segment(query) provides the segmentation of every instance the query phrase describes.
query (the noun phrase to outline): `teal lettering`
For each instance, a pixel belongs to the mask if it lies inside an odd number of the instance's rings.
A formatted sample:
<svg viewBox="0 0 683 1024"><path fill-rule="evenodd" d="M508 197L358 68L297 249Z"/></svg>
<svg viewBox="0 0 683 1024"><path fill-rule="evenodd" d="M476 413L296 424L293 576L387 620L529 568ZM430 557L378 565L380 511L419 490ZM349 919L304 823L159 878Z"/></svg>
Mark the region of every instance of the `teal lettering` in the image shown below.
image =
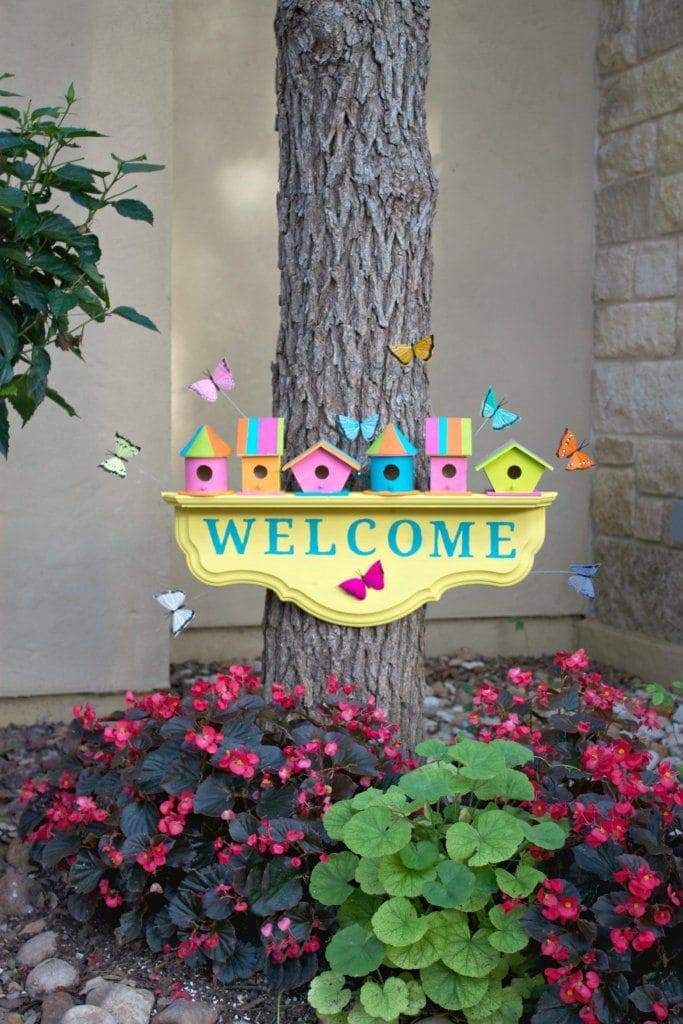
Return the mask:
<svg viewBox="0 0 683 1024"><path fill-rule="evenodd" d="M319 543L319 524L325 521L321 518L308 518L304 520L308 524L309 530L309 547L305 554L310 555L320 555L327 556L336 554L336 546L333 542L327 550L320 550Z"/></svg>
<svg viewBox="0 0 683 1024"><path fill-rule="evenodd" d="M389 548L393 553L402 557L408 557L414 555L420 548L422 541L422 533L420 527L415 521L407 519L402 519L393 523L389 529L387 537ZM412 540L410 545L407 550L401 550L398 545L398 530L405 525L410 529L412 536Z"/></svg>
<svg viewBox="0 0 683 1024"><path fill-rule="evenodd" d="M291 529L293 525L293 521L291 518L276 517L272 518L265 518L265 521L268 525L268 547L265 552L266 555L290 555L294 553L294 548L292 544L285 550L279 550L278 547L279 542L288 539L288 534L280 531L279 527L284 524Z"/></svg>
<svg viewBox="0 0 683 1024"><path fill-rule="evenodd" d="M490 541L490 548L486 558L507 559L515 558L517 554L516 548L512 548L508 553L501 553L500 547L501 543L510 543L512 540L512 534L515 529L515 523L507 521L496 522L491 520L487 525L489 529ZM501 529L509 527L510 535L501 535Z"/></svg>
<svg viewBox="0 0 683 1024"><path fill-rule="evenodd" d="M361 556L372 556L376 551L376 547L372 547L368 549L363 549L358 546L357 537L358 528L363 524L367 525L369 530L374 530L376 526L375 521L369 518L361 518L351 523L348 528L347 535L347 542L349 549L353 554Z"/></svg>
<svg viewBox="0 0 683 1024"><path fill-rule="evenodd" d="M466 558L473 557L471 549L471 529L474 524L473 520L460 523L454 535L449 534L445 521L429 521L434 528L434 548L429 558L440 558L439 541L443 546L445 556L451 558L455 556L457 547L460 542L460 551L457 557Z"/></svg>
<svg viewBox="0 0 683 1024"><path fill-rule="evenodd" d="M202 521L206 523L211 541L217 555L224 555L229 539L235 548L235 552L240 555L244 555L251 531L255 518L243 518L244 532L241 537L234 520L229 519L222 537L219 536L217 525L219 518L206 518Z"/></svg>

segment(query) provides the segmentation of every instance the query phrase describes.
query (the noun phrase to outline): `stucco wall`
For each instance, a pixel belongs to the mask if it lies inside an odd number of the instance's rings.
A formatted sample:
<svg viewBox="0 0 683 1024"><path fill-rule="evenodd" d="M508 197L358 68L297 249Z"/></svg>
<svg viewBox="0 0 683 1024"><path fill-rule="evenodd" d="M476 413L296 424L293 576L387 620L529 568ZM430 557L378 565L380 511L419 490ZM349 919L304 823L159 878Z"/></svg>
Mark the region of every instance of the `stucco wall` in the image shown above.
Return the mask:
<svg viewBox="0 0 683 1024"><path fill-rule="evenodd" d="M167 677L168 628L150 595L169 584L170 535L157 496L160 484L133 471L124 483L95 468L118 430L142 444L139 466L161 482L168 478L170 402L171 5L164 0L118 0L114 3L93 3L89 0L3 0L0 66L16 73L15 90L33 98L35 106L53 103L73 79L78 97L77 123L108 133L108 139L88 140L87 152L96 167L106 163L111 149L126 157L146 152L152 161L168 164L166 172L142 177L139 195L156 211L154 228L105 212L98 229L112 302L132 305L151 316L161 331L156 335L118 319L88 328L84 347L85 365L65 352L54 357L54 386L74 404L82 418L72 419L48 401L23 432L14 421L9 462L0 466L0 696L116 690L163 683Z"/></svg>
<svg viewBox="0 0 683 1024"><path fill-rule="evenodd" d="M514 436L548 458L567 422L589 431L594 93L593 68L597 7L592 0L434 0L428 118L431 146L440 184L435 230L433 323L438 347L430 369L433 409L438 414L477 416L482 396L490 383L523 418ZM247 0L204 0L199 18L194 0L177 0L175 30L175 104L173 434L175 451L204 420L230 441L235 431L235 415L224 400L211 408L183 390L194 374L228 354L238 381L235 399L251 416L270 412L270 363L278 327L275 196L277 185L277 140L274 127L272 3ZM451 618L492 618L496 642L514 643L510 615L545 616L537 647L566 642L566 617L584 613L586 606L558 575L533 576L513 590L478 587L452 591L427 612L431 620L442 620L437 642L467 642ZM176 657L199 656L206 651L259 649L255 625L261 621L262 595L254 587L207 591L192 580L176 552L174 578L196 597L197 624L172 645ZM543 482L562 494L549 516L549 537L536 568L557 569L589 557L587 479L557 471ZM481 457L507 439L487 428L477 436L475 454ZM175 459L172 479L181 486L183 460ZM217 632L227 628L240 632L218 639ZM484 486L483 476L473 473L475 489Z"/></svg>

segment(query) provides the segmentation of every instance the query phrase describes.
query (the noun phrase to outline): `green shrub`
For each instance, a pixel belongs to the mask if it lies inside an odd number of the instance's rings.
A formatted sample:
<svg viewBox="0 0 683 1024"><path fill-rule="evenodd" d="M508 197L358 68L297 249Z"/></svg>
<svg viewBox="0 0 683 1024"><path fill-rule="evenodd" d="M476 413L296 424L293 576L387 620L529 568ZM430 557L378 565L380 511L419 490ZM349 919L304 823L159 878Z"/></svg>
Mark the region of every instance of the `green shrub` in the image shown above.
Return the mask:
<svg viewBox="0 0 683 1024"><path fill-rule="evenodd" d="M529 940L519 921L544 875L536 868L531 851L563 847L566 832L552 820L534 821L518 802L534 800L533 788L522 767L534 754L517 743L501 740L486 743L463 738L453 747L430 739L416 749L431 761L407 774L384 793L373 788L332 806L323 819L327 833L346 847L312 869L310 894L322 904L337 907L339 928L326 949L329 970L312 981L308 1001L329 1024L380 1024L435 1009L462 1012L469 1024L511 1024L522 1015L523 1001L535 987L523 952Z"/></svg>

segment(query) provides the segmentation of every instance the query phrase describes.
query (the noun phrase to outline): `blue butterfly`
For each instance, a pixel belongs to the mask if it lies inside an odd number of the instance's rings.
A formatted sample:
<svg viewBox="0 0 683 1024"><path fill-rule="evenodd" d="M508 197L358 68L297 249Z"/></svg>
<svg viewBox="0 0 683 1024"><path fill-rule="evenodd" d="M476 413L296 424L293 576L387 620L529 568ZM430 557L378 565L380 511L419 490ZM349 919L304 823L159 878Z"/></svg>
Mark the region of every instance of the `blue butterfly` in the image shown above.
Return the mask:
<svg viewBox="0 0 683 1024"><path fill-rule="evenodd" d="M348 440L353 441L361 434L364 441L370 441L373 437L376 431L380 417L378 412L360 421L344 415L339 415L338 419L340 429L343 434Z"/></svg>
<svg viewBox="0 0 683 1024"><path fill-rule="evenodd" d="M517 414L507 410L502 407L502 402L498 402L493 388L490 387L485 396L482 403L480 416L485 420L490 419L493 430L501 430L519 421L521 417Z"/></svg>
<svg viewBox="0 0 683 1024"><path fill-rule="evenodd" d="M593 583L593 579L597 574L601 563L596 563L592 564L571 564L570 568L575 575L569 575L568 584L580 594L591 599L595 598L595 591Z"/></svg>

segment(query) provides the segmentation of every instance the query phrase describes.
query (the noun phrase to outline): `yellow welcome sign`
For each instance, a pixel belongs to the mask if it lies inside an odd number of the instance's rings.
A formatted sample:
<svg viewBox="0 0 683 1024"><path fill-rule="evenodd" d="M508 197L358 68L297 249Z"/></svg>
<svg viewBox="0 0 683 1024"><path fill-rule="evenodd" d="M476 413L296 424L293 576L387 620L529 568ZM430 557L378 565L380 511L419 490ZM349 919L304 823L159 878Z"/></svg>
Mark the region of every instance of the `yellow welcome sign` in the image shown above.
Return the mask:
<svg viewBox="0 0 683 1024"><path fill-rule="evenodd" d="M263 495L222 494L199 496L165 491L162 498L175 507L175 536L193 575L208 585L255 584L274 590L283 601L292 601L319 619L344 626L375 626L400 618L429 601L438 600L447 589L468 584L514 585L526 577L544 540L546 510L556 497L555 491L526 496L419 493L384 495L353 492L345 496ZM384 589L367 588L362 601L339 586L344 580L361 577L379 560L384 572Z"/></svg>

